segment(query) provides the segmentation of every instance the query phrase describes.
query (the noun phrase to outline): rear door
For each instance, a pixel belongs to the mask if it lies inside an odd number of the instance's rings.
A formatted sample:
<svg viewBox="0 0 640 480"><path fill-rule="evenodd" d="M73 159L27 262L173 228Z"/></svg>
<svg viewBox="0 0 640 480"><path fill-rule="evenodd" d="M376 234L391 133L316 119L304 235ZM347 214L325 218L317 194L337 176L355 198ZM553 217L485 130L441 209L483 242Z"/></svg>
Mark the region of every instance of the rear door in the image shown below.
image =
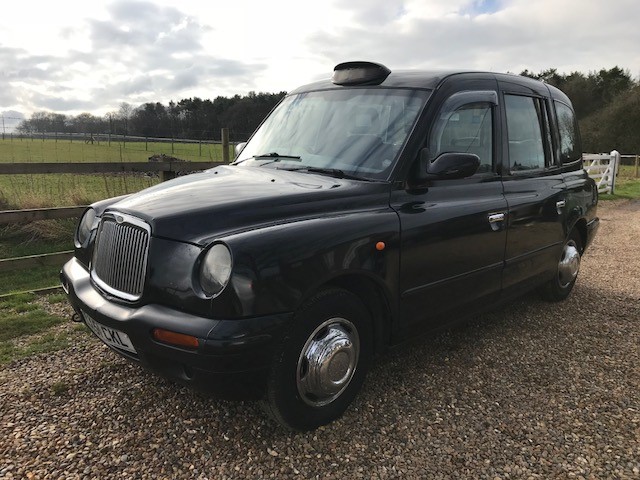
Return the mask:
<svg viewBox="0 0 640 480"><path fill-rule="evenodd" d="M525 288L540 281L541 277L554 275L565 236L564 227L564 217L566 209L566 188L560 166L554 149L550 123L552 108L546 87L534 85L528 86L501 80L503 119L503 129L506 133L503 144L503 174L504 194L508 204L509 214L503 283L504 289L521 287Z"/></svg>

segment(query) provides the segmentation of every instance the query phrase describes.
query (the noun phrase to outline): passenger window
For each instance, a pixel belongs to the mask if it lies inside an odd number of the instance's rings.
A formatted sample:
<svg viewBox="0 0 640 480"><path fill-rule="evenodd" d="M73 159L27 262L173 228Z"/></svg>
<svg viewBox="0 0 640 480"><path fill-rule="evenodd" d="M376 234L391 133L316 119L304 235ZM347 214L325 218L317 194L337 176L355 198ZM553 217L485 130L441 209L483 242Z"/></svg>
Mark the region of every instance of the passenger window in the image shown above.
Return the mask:
<svg viewBox="0 0 640 480"><path fill-rule="evenodd" d="M560 148L561 162L566 163L576 161L581 159L581 153L578 140L578 130L575 116L572 109L568 106L559 102L555 102L560 138Z"/></svg>
<svg viewBox="0 0 640 480"><path fill-rule="evenodd" d="M505 102L509 151L510 167L512 171L543 169L545 165L545 145L542 134L542 123L544 116L544 110L540 101L531 97L511 95L505 95Z"/></svg>
<svg viewBox="0 0 640 480"><path fill-rule="evenodd" d="M492 171L493 157L493 104L486 102L476 102L450 108L445 104L439 116L437 126L432 134L429 147L430 156L433 160L442 153L448 152L471 153L478 155L481 163L477 173L488 173Z"/></svg>

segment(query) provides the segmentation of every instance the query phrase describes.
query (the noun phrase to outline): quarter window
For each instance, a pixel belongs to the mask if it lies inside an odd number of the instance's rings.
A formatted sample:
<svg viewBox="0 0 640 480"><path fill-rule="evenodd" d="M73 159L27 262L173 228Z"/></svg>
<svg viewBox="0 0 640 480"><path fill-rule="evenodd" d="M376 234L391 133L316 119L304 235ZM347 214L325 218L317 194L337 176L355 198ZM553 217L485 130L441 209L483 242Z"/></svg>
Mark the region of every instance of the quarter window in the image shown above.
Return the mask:
<svg viewBox="0 0 640 480"><path fill-rule="evenodd" d="M541 169L545 167L545 145L542 132L543 121L546 117L541 102L537 99L531 97L511 95L505 95L505 102L508 138L510 167L512 171Z"/></svg>
<svg viewBox="0 0 640 480"><path fill-rule="evenodd" d="M562 162L567 163L580 160L581 156L578 139L578 131L575 116L572 109L563 103L555 102L560 136L560 153Z"/></svg>

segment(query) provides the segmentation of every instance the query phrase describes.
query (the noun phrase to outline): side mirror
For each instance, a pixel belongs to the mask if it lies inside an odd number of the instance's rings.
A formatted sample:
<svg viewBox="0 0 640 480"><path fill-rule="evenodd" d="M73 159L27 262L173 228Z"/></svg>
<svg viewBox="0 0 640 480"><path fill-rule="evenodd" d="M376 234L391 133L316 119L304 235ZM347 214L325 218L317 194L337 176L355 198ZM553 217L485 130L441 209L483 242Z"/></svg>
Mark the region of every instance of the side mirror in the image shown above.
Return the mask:
<svg viewBox="0 0 640 480"><path fill-rule="evenodd" d="M234 148L235 156L237 158L244 148L246 146L247 142L242 142L237 144L236 144Z"/></svg>
<svg viewBox="0 0 640 480"><path fill-rule="evenodd" d="M480 165L480 160L477 155L469 153L447 152L440 154L436 159L431 162L428 161L428 149L423 149L420 153L420 178L424 180L431 179L459 179L468 177L476 173Z"/></svg>

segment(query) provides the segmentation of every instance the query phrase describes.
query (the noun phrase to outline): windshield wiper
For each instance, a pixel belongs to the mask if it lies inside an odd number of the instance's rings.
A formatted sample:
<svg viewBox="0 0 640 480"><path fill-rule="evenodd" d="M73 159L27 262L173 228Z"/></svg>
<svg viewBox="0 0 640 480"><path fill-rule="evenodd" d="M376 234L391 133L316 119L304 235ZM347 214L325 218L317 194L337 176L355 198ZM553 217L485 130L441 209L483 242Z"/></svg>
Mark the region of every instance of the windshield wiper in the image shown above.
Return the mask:
<svg viewBox="0 0 640 480"><path fill-rule="evenodd" d="M274 162L278 162L282 160L295 161L301 161L301 156L282 155L275 152L271 152L265 154L255 155L251 157L245 158L241 160L233 162L233 164L238 164L250 159L253 160L259 160L266 159L271 160L260 165L260 166L267 165Z"/></svg>
<svg viewBox="0 0 640 480"><path fill-rule="evenodd" d="M331 176L337 178L342 178L347 179L369 181L373 181L371 179L351 174L344 171L340 169L332 168L326 168L316 167L308 166L310 167L288 168L277 168L283 170L299 172L304 172L317 173Z"/></svg>
<svg viewBox="0 0 640 480"><path fill-rule="evenodd" d="M267 158L271 158L290 159L299 160L302 158L299 156L281 155L276 152L272 152L266 154L256 155L250 158L257 159Z"/></svg>

